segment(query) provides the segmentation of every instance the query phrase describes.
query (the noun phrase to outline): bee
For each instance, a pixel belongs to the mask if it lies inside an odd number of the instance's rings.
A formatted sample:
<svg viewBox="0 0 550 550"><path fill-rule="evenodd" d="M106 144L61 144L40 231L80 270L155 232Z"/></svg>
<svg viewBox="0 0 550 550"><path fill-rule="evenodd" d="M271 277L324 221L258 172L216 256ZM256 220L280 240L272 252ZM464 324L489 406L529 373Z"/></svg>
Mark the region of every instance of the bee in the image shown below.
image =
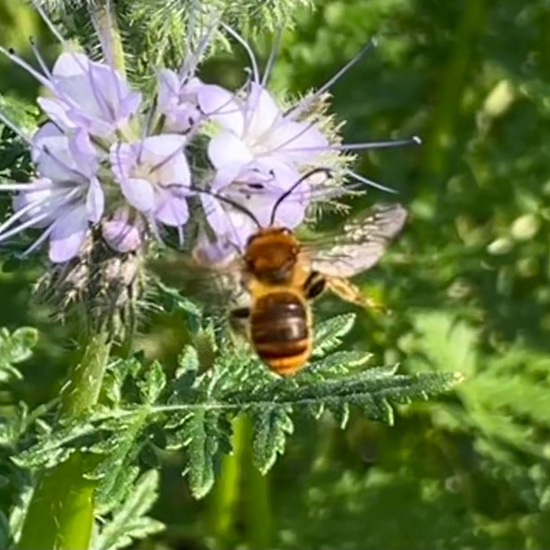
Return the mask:
<svg viewBox="0 0 550 550"><path fill-rule="evenodd" d="M349 278L373 267L383 255L391 239L401 231L407 216L405 208L399 204L376 206L369 212L345 224L337 236L330 241L302 242L290 228L277 226L275 222L276 210L308 174L278 198L271 213L271 223L266 227L261 227L252 212L247 212L256 222L258 230L249 237L243 252L233 265L239 275L241 285L249 297L249 304L231 309L229 313L230 326L245 332L248 339L257 354L270 370L282 376L292 375L303 367L311 355L313 338L311 302L326 290L333 292L343 300L367 307L375 305L370 298L362 294Z"/></svg>

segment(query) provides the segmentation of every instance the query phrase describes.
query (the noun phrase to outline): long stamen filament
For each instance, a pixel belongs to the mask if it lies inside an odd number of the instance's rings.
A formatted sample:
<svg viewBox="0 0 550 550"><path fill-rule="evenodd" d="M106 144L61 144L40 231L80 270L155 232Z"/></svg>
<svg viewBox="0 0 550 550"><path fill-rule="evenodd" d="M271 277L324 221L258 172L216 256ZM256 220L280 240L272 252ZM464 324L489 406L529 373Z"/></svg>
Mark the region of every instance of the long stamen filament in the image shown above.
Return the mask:
<svg viewBox="0 0 550 550"><path fill-rule="evenodd" d="M377 46L377 42L375 38L372 38L361 50L340 69L323 85L311 95L306 97L295 106L290 109L285 115L293 119L297 118L302 113L315 101L323 94L351 68L361 60L368 51Z"/></svg>
<svg viewBox="0 0 550 550"><path fill-rule="evenodd" d="M230 35L242 45L246 52L251 62L253 72L254 80L259 83L260 81L260 75L256 59L252 50L245 40L236 32L232 28L226 24L222 22L221 25Z"/></svg>
<svg viewBox="0 0 550 550"><path fill-rule="evenodd" d="M0 242L3 242L8 239L46 219L51 216L51 212L46 212L29 219L16 227L0 235Z"/></svg>
<svg viewBox="0 0 550 550"><path fill-rule="evenodd" d="M337 145L339 144L315 147L291 148L292 149L285 148L285 152L300 153L298 152L331 151L351 151L393 148L415 145L419 145L422 143L420 137L414 136L409 139L401 140L378 142L370 142L345 144Z"/></svg>
<svg viewBox="0 0 550 550"><path fill-rule="evenodd" d="M50 81L37 71L29 64L17 55L12 51L0 46L0 53L5 55L13 62L28 72L32 76L41 84L53 92L53 86Z"/></svg>
<svg viewBox="0 0 550 550"><path fill-rule="evenodd" d="M33 37L30 37L29 40L33 54L34 54L35 58L39 64L41 69L45 75L49 78L52 76L50 71L45 62L36 45Z"/></svg>
<svg viewBox="0 0 550 550"><path fill-rule="evenodd" d="M261 86L265 88L272 70L274 63L276 57L279 51L282 38L283 30L283 26L280 26L277 31L270 53L264 72L261 82Z"/></svg>
<svg viewBox="0 0 550 550"><path fill-rule="evenodd" d="M30 0L35 8L52 33L58 40L63 46L66 46L66 42L62 35L57 29L46 13L41 6L40 3L35 0Z"/></svg>
<svg viewBox="0 0 550 550"><path fill-rule="evenodd" d="M364 177L353 171L349 169L346 169L343 171L355 179L370 186L386 192L397 193L397 191L391 188L385 186L374 181Z"/></svg>
<svg viewBox="0 0 550 550"><path fill-rule="evenodd" d="M52 223L49 227L45 229L39 237L26 249L21 253L17 255L23 258L27 256L36 250L40 246L44 243L53 231L56 225Z"/></svg>

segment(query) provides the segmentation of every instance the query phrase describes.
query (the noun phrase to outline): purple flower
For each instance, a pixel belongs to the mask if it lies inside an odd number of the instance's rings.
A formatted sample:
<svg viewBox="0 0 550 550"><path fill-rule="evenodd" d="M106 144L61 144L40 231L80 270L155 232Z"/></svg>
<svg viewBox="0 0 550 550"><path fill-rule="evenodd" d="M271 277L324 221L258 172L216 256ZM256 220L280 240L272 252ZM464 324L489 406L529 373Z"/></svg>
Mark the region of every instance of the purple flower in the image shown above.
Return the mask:
<svg viewBox="0 0 550 550"><path fill-rule="evenodd" d="M159 72L158 83L158 101L157 108L160 114L164 115L165 119L163 127L163 131L169 133L178 133L187 134L194 129L203 117L198 106L197 94L202 85L201 81L195 77L184 76L183 78L173 71L164 69Z"/></svg>
<svg viewBox="0 0 550 550"><path fill-rule="evenodd" d="M0 226L0 243L29 228L37 228L44 229L43 233L23 254L27 254L34 250L47 239L49 239L49 258L56 263L65 262L77 256L84 241L91 223L95 223L101 218L104 208L104 197L103 190L96 176L98 165L97 155L86 133L79 129L70 137L64 136L54 124L47 123L32 137L32 157L37 166L38 177L28 184L6 184L0 186L0 190L13 190L18 192L13 201L14 214Z"/></svg>
<svg viewBox="0 0 550 550"><path fill-rule="evenodd" d="M328 139L310 122L298 122L285 115L267 90L256 82L251 82L249 92L244 100L219 86L205 85L199 89L197 96L201 110L209 119L218 123L222 129L210 142L208 148L209 159L218 172L222 173L230 168L234 170L236 165L243 166L255 160L262 161L266 166L272 162L285 163L298 169L315 162L321 152L328 147Z"/></svg>
<svg viewBox="0 0 550 550"><path fill-rule="evenodd" d="M362 51L321 88L285 110L266 88L274 51L262 79L249 46L229 26L221 25L249 51L253 76L244 88L236 93L198 79L196 70L218 25L216 17L194 52L188 37L187 47L189 54L177 72L159 67L156 98L142 104L142 97L111 64L94 61L82 53L62 53L50 71L33 45L39 71L14 54L0 47L0 51L37 78L48 94L37 101L50 120L30 139L0 113L0 119L29 143L38 176L29 183L1 184L0 191L16 191L13 215L0 225L0 243L31 227L44 229L41 235L25 253L32 251L48 239L50 259L61 264L78 255L91 226L97 227L92 239L100 235L110 248L123 253L134 252L142 247L151 233L159 238L161 225L176 228L181 243L189 215L189 196L198 195L203 208L199 224L209 224L208 238L197 243L196 257L207 263L220 263L244 248L249 237L260 228L274 224L294 228L301 224L313 203L343 194L348 187L335 183L350 175L360 184L378 185L349 170L344 152L401 145L412 141L340 144L335 125L325 115L324 95L330 86L363 55ZM116 57L109 47L109 40L101 36L104 58L116 63ZM197 169L192 171L185 152L188 147L197 152ZM208 138L207 154L213 170L205 170L200 161Z"/></svg>
<svg viewBox="0 0 550 550"><path fill-rule="evenodd" d="M103 63L91 61L86 55L79 53L62 53L57 60L50 74L40 57L39 60L44 73L39 72L13 53L0 48L5 53L15 62L24 68L38 80L50 92L50 97L40 97L37 101L49 118L64 130L85 129L92 135L104 138L112 137L115 131L124 127L128 122L129 118L137 112L141 101L141 93L132 90L116 70Z"/></svg>
<svg viewBox="0 0 550 550"><path fill-rule="evenodd" d="M183 226L188 220L188 209L186 197L190 194L191 173L184 153L185 137L174 134L163 134L163 135L147 137L135 143L115 143L111 148L110 157L113 173L128 203L151 220L155 220L169 226Z"/></svg>
<svg viewBox="0 0 550 550"><path fill-rule="evenodd" d="M294 192L284 199L284 207L274 210L277 200L299 180L300 176L296 169L280 161L272 159L267 167L260 161L251 162L241 167L238 172L232 172L233 177L226 178L226 173L218 172L210 187L212 194L205 193L201 195L207 221L217 234L242 250L250 236L261 227L267 227L273 223L293 229L303 221L308 203L309 193L308 181L301 182Z"/></svg>

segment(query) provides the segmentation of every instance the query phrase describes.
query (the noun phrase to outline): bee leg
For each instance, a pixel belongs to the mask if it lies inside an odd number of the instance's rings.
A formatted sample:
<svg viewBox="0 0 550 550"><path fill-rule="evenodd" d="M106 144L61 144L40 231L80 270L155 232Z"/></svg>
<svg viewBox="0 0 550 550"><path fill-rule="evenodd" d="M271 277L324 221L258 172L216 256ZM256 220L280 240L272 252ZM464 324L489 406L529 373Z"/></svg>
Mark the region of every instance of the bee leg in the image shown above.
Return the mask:
<svg viewBox="0 0 550 550"><path fill-rule="evenodd" d="M316 271L312 271L309 275L304 284L303 288L305 295L308 300L312 300L319 296L327 287L327 279L320 273Z"/></svg>
<svg viewBox="0 0 550 550"><path fill-rule="evenodd" d="M250 308L246 307L239 307L230 311L229 316L229 323L232 330L237 333L241 335L246 334L250 313Z"/></svg>
<svg viewBox="0 0 550 550"><path fill-rule="evenodd" d="M384 312L388 313L386 308L371 297L366 294L348 280L344 278L332 277L328 277L326 280L327 288L344 300L362 307L380 310Z"/></svg>

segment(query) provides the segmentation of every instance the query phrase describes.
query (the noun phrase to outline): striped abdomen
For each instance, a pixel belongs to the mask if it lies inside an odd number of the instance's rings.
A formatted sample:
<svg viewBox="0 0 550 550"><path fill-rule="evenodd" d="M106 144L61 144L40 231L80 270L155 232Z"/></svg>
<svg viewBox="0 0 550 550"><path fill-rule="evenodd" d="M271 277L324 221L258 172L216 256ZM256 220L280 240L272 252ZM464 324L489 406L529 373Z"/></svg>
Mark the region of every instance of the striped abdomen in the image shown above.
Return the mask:
<svg viewBox="0 0 550 550"><path fill-rule="evenodd" d="M258 355L271 369L281 375L289 375L302 367L309 357L311 350L310 332L308 324L308 314L304 302L295 294L285 291L274 291L258 299L251 311L250 322L251 339Z"/></svg>

